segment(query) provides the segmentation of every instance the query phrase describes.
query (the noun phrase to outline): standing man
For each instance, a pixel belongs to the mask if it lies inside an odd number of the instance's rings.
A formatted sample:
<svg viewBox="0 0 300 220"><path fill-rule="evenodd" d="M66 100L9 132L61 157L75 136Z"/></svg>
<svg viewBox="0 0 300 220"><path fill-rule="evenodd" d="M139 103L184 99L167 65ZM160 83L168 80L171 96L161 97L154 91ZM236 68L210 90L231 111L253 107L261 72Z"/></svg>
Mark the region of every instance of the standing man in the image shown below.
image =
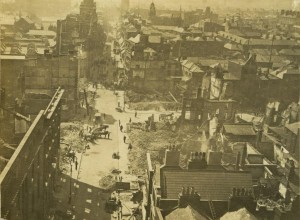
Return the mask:
<svg viewBox="0 0 300 220"><path fill-rule="evenodd" d="M126 136L124 134L123 140L125 144L126 142Z"/></svg>
<svg viewBox="0 0 300 220"><path fill-rule="evenodd" d="M123 132L123 127L124 126L120 125L120 131Z"/></svg>
<svg viewBox="0 0 300 220"><path fill-rule="evenodd" d="M137 111L135 111L135 119L137 116Z"/></svg>

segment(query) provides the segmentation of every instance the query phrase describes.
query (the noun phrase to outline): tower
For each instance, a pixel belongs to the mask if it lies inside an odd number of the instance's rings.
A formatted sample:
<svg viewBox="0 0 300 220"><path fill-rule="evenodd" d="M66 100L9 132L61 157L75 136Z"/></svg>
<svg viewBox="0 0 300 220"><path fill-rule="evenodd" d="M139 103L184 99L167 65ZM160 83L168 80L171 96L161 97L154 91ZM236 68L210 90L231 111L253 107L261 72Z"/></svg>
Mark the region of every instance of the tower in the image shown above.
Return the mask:
<svg viewBox="0 0 300 220"><path fill-rule="evenodd" d="M80 22L79 26L80 28L79 33L80 31L80 36L87 36L90 32L92 28L97 22L96 4L94 1L95 0L83 0L80 5L80 16L79 20Z"/></svg>
<svg viewBox="0 0 300 220"><path fill-rule="evenodd" d="M124 12L128 11L129 9L130 1L128 0L121 0L121 11Z"/></svg>
<svg viewBox="0 0 300 220"><path fill-rule="evenodd" d="M150 9L149 14L150 19L156 17L156 10L154 2L153 1L150 5Z"/></svg>

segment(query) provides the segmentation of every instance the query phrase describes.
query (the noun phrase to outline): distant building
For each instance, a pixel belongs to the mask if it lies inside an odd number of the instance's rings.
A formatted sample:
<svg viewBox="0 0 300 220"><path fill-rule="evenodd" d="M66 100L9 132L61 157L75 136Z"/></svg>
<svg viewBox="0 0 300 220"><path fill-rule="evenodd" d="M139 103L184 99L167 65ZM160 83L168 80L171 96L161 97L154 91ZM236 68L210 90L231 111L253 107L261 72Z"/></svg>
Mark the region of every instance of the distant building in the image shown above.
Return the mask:
<svg viewBox="0 0 300 220"><path fill-rule="evenodd" d="M156 25L173 26L182 26L182 21L183 23L181 8L179 14L180 15L175 15L172 13L168 13L157 15L155 5L153 2L150 5L149 15L149 19L150 19L152 25Z"/></svg>
<svg viewBox="0 0 300 220"><path fill-rule="evenodd" d="M121 0L121 5L120 6L122 14L123 13L127 12L129 10L130 4L130 0Z"/></svg>
<svg viewBox="0 0 300 220"><path fill-rule="evenodd" d="M300 23L300 11L286 10L281 10L280 14L278 16L278 20L281 24L293 26L294 25L299 25Z"/></svg>
<svg viewBox="0 0 300 220"><path fill-rule="evenodd" d="M29 30L34 29L35 29L35 25L33 21L30 18L26 17L22 17L17 21L15 23L15 27L20 31L23 33L27 33Z"/></svg>
<svg viewBox="0 0 300 220"><path fill-rule="evenodd" d="M149 16L150 20L154 18L155 16L156 18L156 10L154 2L153 1L150 5L150 9Z"/></svg>

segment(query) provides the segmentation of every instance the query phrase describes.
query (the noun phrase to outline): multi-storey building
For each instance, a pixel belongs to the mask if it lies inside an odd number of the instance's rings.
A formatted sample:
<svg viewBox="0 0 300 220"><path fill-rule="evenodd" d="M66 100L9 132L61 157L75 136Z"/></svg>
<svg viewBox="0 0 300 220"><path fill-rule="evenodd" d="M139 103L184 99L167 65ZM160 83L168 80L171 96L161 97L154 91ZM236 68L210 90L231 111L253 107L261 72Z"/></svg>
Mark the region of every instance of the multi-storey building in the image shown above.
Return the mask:
<svg viewBox="0 0 300 220"><path fill-rule="evenodd" d="M0 202L1 208L0 217L6 219L31 219L33 220L48 219L50 214L50 210L53 205L53 192L55 185L56 175L59 162L58 152L60 144L60 121L61 99L64 92L62 89L58 89L52 99L48 106L45 110L41 110L32 123L25 135L16 148L11 147L9 144L5 144L1 140L0 144L1 150L1 157L4 158L4 165L1 159L0 182Z"/></svg>

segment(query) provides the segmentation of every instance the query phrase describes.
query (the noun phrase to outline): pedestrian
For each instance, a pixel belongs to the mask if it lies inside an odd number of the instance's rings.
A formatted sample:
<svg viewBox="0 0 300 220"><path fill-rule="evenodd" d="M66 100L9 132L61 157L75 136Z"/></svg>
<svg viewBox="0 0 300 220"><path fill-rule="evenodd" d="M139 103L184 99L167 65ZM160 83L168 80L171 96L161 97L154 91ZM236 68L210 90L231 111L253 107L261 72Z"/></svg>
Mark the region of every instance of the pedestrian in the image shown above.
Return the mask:
<svg viewBox="0 0 300 220"><path fill-rule="evenodd" d="M124 143L126 143L126 136L124 136L123 139Z"/></svg>
<svg viewBox="0 0 300 220"><path fill-rule="evenodd" d="M130 116L129 123L131 123L132 119L131 121L131 117Z"/></svg>
<svg viewBox="0 0 300 220"><path fill-rule="evenodd" d="M78 162L76 158L75 164L75 168L77 171L78 167Z"/></svg>
<svg viewBox="0 0 300 220"><path fill-rule="evenodd" d="M135 111L135 117L137 117L137 111Z"/></svg>
<svg viewBox="0 0 300 220"><path fill-rule="evenodd" d="M108 139L110 139L110 132L108 132L108 133L107 136L108 134Z"/></svg>
<svg viewBox="0 0 300 220"><path fill-rule="evenodd" d="M129 143L128 148L128 150L131 150L132 149L132 145L133 144Z"/></svg>
<svg viewBox="0 0 300 220"><path fill-rule="evenodd" d="M123 130L123 126L121 124L120 129L121 133Z"/></svg>

